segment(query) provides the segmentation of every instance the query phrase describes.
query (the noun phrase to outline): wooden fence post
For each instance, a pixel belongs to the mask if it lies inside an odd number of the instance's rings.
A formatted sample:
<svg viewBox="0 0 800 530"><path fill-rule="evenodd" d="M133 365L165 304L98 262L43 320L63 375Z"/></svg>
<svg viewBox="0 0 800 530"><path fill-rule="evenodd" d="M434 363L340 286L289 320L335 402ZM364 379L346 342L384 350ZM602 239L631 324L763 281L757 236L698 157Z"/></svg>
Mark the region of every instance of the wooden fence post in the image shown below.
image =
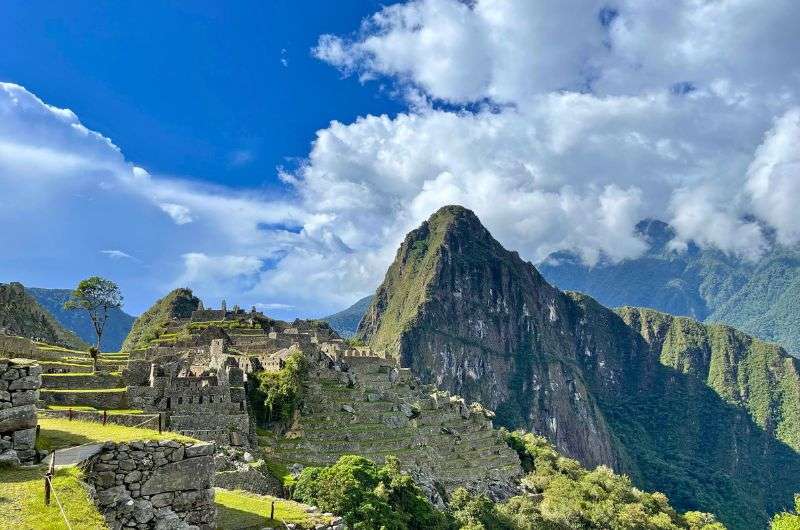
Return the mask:
<svg viewBox="0 0 800 530"><path fill-rule="evenodd" d="M50 505L51 487L51 481L54 475L55 469L55 450L51 454L51 459L48 471L45 475L44 482L45 482L44 501L45 505Z"/></svg>
<svg viewBox="0 0 800 530"><path fill-rule="evenodd" d="M103 420L102 424L105 426L107 423L107 411L105 408L103 411Z"/></svg>
<svg viewBox="0 0 800 530"><path fill-rule="evenodd" d="M162 434L162 414L160 411L158 414L158 430L159 434Z"/></svg>
<svg viewBox="0 0 800 530"><path fill-rule="evenodd" d="M270 520L274 520L274 512L275 506L275 502L274 498L271 502L270 516Z"/></svg>

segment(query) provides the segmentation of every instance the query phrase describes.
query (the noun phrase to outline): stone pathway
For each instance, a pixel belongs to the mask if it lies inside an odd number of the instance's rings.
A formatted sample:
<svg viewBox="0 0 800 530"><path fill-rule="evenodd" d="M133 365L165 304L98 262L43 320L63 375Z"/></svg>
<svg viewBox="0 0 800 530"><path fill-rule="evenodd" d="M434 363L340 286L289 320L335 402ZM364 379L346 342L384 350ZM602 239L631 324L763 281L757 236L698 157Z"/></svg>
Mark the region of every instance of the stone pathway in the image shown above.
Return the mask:
<svg viewBox="0 0 800 530"><path fill-rule="evenodd" d="M77 464L100 452L103 444L93 443L67 448L56 450L55 455L55 462L56 466L65 466ZM49 463L50 455L43 462Z"/></svg>

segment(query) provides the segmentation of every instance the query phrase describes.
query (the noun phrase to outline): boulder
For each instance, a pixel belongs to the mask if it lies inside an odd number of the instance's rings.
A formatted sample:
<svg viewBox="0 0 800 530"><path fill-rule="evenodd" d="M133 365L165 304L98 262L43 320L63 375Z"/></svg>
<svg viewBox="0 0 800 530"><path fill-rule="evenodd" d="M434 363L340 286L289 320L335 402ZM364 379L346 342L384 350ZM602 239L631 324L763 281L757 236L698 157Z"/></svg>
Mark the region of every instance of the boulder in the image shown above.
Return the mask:
<svg viewBox="0 0 800 530"><path fill-rule="evenodd" d="M12 402L14 407L31 404L35 404L39 397L39 390L22 390L13 393Z"/></svg>
<svg viewBox="0 0 800 530"><path fill-rule="evenodd" d="M12 450L6 450L0 454L0 465L9 465L16 466L20 465L20 461L16 451Z"/></svg>
<svg viewBox="0 0 800 530"><path fill-rule="evenodd" d="M23 405L25 406L15 407L0 410L0 432L8 432L32 428L36 428L37 420L35 405Z"/></svg>
<svg viewBox="0 0 800 530"><path fill-rule="evenodd" d="M34 390L39 388L41 384L39 376L26 376L11 382L9 386L9 390Z"/></svg>
<svg viewBox="0 0 800 530"><path fill-rule="evenodd" d="M209 455L213 455L215 448L215 443L199 443L185 448L185 457L190 458Z"/></svg>

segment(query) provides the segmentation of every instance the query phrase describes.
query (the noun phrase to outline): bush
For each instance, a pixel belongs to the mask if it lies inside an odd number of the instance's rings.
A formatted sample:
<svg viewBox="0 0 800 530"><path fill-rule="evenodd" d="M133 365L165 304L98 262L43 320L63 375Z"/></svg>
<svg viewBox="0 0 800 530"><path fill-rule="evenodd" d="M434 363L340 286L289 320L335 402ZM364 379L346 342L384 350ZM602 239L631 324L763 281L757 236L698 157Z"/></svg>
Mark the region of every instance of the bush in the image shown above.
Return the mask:
<svg viewBox="0 0 800 530"><path fill-rule="evenodd" d="M371 461L359 456L349 455L340 458L336 464L325 468L311 467L305 468L297 480L293 497L302 502L318 506L323 510L341 515L354 530L448 530L454 527L450 518L435 509L409 475L401 472L396 458L388 457L385 465L380 467Z"/></svg>
<svg viewBox="0 0 800 530"><path fill-rule="evenodd" d="M262 421L288 423L292 420L294 412L302 399L302 383L307 370L307 361L301 351L296 351L288 357L283 368L276 372L259 372L255 374L256 385L250 387L251 400L257 413L261 417Z"/></svg>

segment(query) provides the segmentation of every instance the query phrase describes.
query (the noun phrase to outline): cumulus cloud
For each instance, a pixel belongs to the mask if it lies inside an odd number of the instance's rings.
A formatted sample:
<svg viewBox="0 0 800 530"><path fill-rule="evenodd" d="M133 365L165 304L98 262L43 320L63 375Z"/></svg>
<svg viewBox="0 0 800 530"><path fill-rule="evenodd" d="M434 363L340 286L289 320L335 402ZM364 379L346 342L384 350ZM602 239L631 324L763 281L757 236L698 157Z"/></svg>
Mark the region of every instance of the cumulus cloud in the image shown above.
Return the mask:
<svg viewBox="0 0 800 530"><path fill-rule="evenodd" d="M348 304L378 285L404 234L444 204L459 203L473 209L502 243L536 262L555 250L572 249L592 264L602 256L616 260L638 255L645 247L633 230L637 221L650 215L671 222L677 229L676 249L691 240L746 257L755 257L769 243L761 229L768 226L782 244L800 240L798 167L800 55L796 53L796 28L800 23L800 4L786 0L718 2L676 1L667 5L630 1L418 0L383 7L348 35L321 35L313 54L363 82L395 83L408 108L394 117L367 115L347 124L335 121L318 133L307 157L297 170L279 173L286 192L266 196L260 190L233 189L151 173L132 164L110 140L84 127L73 112L46 104L20 86L0 84L0 184L10 201L0 218L15 219L33 202L48 206L51 223L31 236L38 241L65 241L66 230L103 230L104 248L125 248L149 265L148 272L158 278L153 290L188 284L202 294L245 305L265 303L281 315L321 314ZM20 247L13 234L0 233L3 247ZM82 237L78 243L96 255L91 238Z"/></svg>

